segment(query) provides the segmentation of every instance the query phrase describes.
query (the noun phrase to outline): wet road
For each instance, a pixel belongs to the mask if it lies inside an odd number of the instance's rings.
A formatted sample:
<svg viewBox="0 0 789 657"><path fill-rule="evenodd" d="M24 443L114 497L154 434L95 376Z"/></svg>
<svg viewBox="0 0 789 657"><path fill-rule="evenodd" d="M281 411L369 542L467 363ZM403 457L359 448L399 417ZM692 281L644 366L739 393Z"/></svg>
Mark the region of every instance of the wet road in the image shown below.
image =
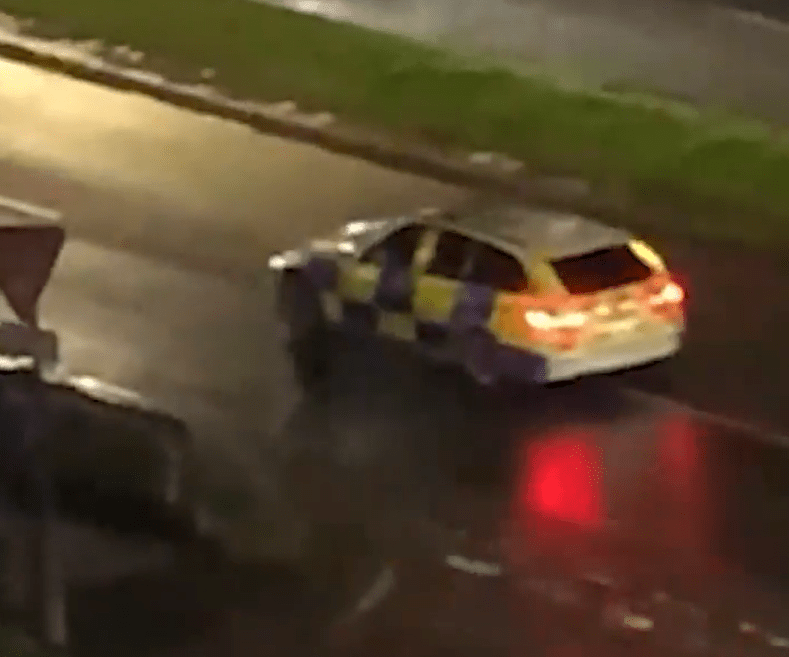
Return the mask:
<svg viewBox="0 0 789 657"><path fill-rule="evenodd" d="M463 0L271 0L291 8L355 22L365 26L402 33L428 41L451 44L463 51L489 53L503 56L520 69L550 72L568 82L636 91L659 92L716 106L724 105L784 122L789 118L783 100L789 90L787 27L777 21L704 2L637 0L553 0L549 1L499 0L484 3ZM735 1L724 5L747 7L749 3Z"/></svg>
<svg viewBox="0 0 789 657"><path fill-rule="evenodd" d="M334 505L324 505L324 521L377 520L400 584L355 639L368 649L386 644L394 656L426 643L449 654L476 654L483 646L497 654L508 654L540 632L533 625L534 589L541 585L576 588L584 576L611 579L613 591L629 604L645 603L657 617L653 597L662 592L727 620L728 629L707 629L707 640L725 642L739 620L759 623L784 637L787 633L786 594L789 572L785 565L787 452L679 411L613 391L596 382L528 397L516 390L484 398L465 396L462 382L430 374L415 382L411 364L393 358L371 373L370 358L360 358L337 378L335 396L328 404L310 401L294 416L283 444L308 443L297 480L345 462L342 478L320 481L320 498L301 501L314 512L325 498L344 500L342 515ZM502 568L503 578L463 573L437 566L450 554ZM600 640L609 655L613 641L594 617L602 602L579 602L593 631L579 640ZM548 633L550 644L567 636L570 603L557 603L560 620ZM676 625L671 643L675 650L685 638ZM404 614L413 633L402 633ZM392 384L409 394L391 395ZM427 404L434 412L417 414ZM537 625L547 622L541 612Z"/></svg>
<svg viewBox="0 0 789 657"><path fill-rule="evenodd" d="M140 98L118 95L2 63L0 103L0 193L60 209L72 233L42 306L43 323L59 330L69 368L139 392L189 422L216 477L246 482L268 502L309 525L339 527L335 547L342 553L347 536L362 526L372 555L439 572L440 561L450 551L479 552L505 564L516 582L534 548L555 555L579 539L556 539L532 512L581 522L590 532L627 538L600 559L634 586L667 588L707 604L725 597L766 616L777 614L768 589L783 589L786 576L786 453L739 432L699 419L677 405L614 388L614 382L596 381L538 392L508 391L478 396L454 373L432 372L398 353L378 354L363 348L338 360L329 400L303 397L293 383L287 363L276 342L271 307L271 280L259 270L266 254L342 217L456 200L465 192L269 138L202 117L191 117ZM455 602L457 595L430 597L430 579L406 576L392 601L395 615L407 604L424 617L447 614L484 639L496 628ZM577 551L571 571L581 573L583 552ZM428 641L416 631L403 640ZM781 618L766 618L778 631ZM422 603L412 601L423 585ZM271 535L286 529L273 523Z"/></svg>

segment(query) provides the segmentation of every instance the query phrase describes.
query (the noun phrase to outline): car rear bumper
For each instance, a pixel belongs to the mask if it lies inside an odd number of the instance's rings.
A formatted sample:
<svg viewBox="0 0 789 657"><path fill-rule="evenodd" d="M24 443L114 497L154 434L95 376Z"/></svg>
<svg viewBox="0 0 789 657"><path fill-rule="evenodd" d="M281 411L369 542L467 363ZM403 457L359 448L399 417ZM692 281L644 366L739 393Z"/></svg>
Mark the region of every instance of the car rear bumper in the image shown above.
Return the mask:
<svg viewBox="0 0 789 657"><path fill-rule="evenodd" d="M584 352L565 355L539 355L507 348L502 363L505 375L509 378L537 383L550 383L570 380L584 376L618 371L643 365L670 357L677 353L681 347L682 329L673 327L668 328L633 338L609 343Z"/></svg>
<svg viewBox="0 0 789 657"><path fill-rule="evenodd" d="M676 328L645 336L637 340L630 340L602 348L589 353L568 357L556 357L546 359L545 382L565 381L586 375L618 371L660 360L670 357L677 353L681 345L681 333Z"/></svg>

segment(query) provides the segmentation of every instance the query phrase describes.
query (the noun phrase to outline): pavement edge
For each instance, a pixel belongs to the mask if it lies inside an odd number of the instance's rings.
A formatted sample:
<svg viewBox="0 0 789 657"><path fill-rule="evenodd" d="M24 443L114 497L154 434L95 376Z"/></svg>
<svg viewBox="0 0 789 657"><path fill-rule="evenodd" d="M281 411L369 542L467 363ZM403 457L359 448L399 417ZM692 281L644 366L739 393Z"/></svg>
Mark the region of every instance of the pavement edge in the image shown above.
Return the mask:
<svg viewBox="0 0 789 657"><path fill-rule="evenodd" d="M559 210L620 217L624 210L616 200L596 189L586 180L568 176L549 176L528 170L525 164L496 153L445 152L425 146L404 143L373 132L337 122L331 114L306 115L295 110L295 105L289 101L268 104L257 101L233 99L208 85L173 82L156 73L138 68L116 65L101 57L80 52L73 46L15 33L0 29L0 57L126 92L138 93L175 106L243 124L259 132L273 134L291 140L308 143L332 152L362 159L395 170L431 178L446 183L484 189L488 192L519 196L530 202L549 205Z"/></svg>

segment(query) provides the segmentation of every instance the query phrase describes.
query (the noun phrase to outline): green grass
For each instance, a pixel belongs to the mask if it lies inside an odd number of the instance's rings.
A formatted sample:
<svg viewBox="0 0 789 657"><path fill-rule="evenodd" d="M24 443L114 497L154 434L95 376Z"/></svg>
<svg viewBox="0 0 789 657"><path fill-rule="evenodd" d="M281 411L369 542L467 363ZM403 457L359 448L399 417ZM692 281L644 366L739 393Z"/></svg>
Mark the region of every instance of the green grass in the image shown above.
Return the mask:
<svg viewBox="0 0 789 657"><path fill-rule="evenodd" d="M768 126L719 112L702 114L689 106L651 98L645 94L589 91L565 88L544 79L520 77L504 67L497 69L487 59L484 68L460 57L401 38L238 0L0 0L0 10L40 20L38 29L78 38L99 38L110 44L126 44L181 72L215 68L219 86L239 96L275 101L293 98L303 108L331 111L349 121L441 145L503 152L526 161L533 169L583 175L601 186L627 190L626 197L637 204L666 204L677 211L658 213L638 226L706 238L720 238L783 247L789 240L789 140Z"/></svg>

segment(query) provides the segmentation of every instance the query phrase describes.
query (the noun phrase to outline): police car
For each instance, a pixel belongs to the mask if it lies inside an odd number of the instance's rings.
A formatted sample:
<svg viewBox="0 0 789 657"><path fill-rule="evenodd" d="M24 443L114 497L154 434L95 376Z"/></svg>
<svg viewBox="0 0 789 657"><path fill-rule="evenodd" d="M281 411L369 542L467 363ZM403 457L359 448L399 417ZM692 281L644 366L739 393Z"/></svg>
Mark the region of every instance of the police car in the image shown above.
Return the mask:
<svg viewBox="0 0 789 657"><path fill-rule="evenodd" d="M505 204L490 204L459 211L421 211L413 216L350 222L334 234L271 257L268 267L279 273L278 308L298 373L313 376L325 373L330 354L330 335L337 331L409 343L424 356L461 364L480 383L490 385L504 378L541 384L574 379L586 375L621 370L669 358L680 349L684 325L683 290L672 278L662 259L652 248L629 233L583 217Z"/></svg>

